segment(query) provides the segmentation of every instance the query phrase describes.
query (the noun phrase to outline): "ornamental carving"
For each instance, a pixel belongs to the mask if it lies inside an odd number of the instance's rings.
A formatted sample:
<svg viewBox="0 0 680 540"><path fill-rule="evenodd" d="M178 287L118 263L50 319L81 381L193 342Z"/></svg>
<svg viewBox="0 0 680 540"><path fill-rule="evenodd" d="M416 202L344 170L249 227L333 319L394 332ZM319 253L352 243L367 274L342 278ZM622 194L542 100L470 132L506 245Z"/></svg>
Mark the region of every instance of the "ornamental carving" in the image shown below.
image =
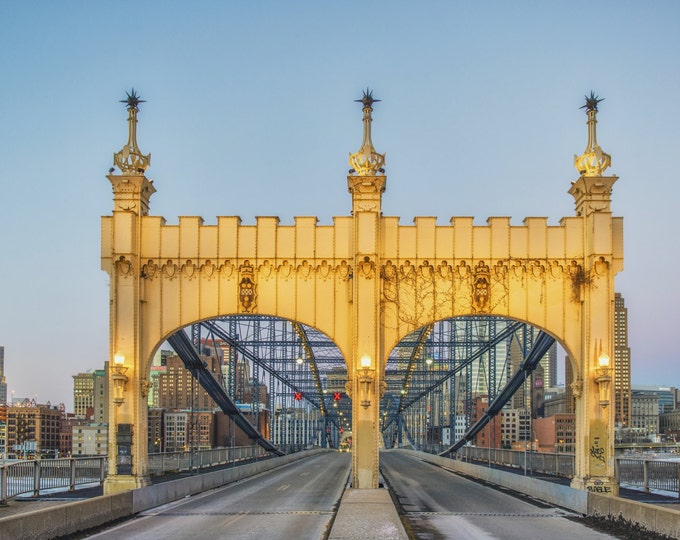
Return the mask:
<svg viewBox="0 0 680 540"><path fill-rule="evenodd" d="M447 262L448 261L441 261L443 262L439 265L437 270L439 274L443 279L447 280L451 279L453 273L453 269L452 268Z"/></svg>
<svg viewBox="0 0 680 540"><path fill-rule="evenodd" d="M375 274L375 263L371 260L369 256L364 256L363 260L358 264L359 271L361 276L367 279L373 278Z"/></svg>
<svg viewBox="0 0 680 540"><path fill-rule="evenodd" d="M419 269L419 273L421 277L427 280L432 280L434 273L434 268L430 265L429 261L425 260L422 265L420 265Z"/></svg>
<svg viewBox="0 0 680 540"><path fill-rule="evenodd" d="M594 267L595 273L598 275L603 275L607 272L609 268L609 263L603 258L605 257L599 257L599 259L595 262Z"/></svg>
<svg viewBox="0 0 680 540"><path fill-rule="evenodd" d="M259 275L261 279L268 280L270 279L273 273L274 269L272 265L269 260L265 260L264 263L259 266Z"/></svg>
<svg viewBox="0 0 680 540"><path fill-rule="evenodd" d="M395 279L397 275L397 268L392 262L388 260L386 264L383 267L382 271L382 275L383 279L391 281Z"/></svg>
<svg viewBox="0 0 680 540"><path fill-rule="evenodd" d="M238 291L240 307L243 313L253 313L255 310L257 297L256 286L254 279L254 269L247 260L239 269L240 274L239 289Z"/></svg>
<svg viewBox="0 0 680 540"><path fill-rule="evenodd" d="M222 276L228 279L232 277L234 275L235 271L235 266L231 261L227 260L221 267L220 269Z"/></svg>
<svg viewBox="0 0 680 540"><path fill-rule="evenodd" d="M164 275L170 279L174 279L177 275L178 271L178 265L169 259L162 267L162 271Z"/></svg>
<svg viewBox="0 0 680 540"><path fill-rule="evenodd" d="M159 270L158 265L151 260L148 260L148 262L142 266L141 277L147 279L151 280L158 274Z"/></svg>
<svg viewBox="0 0 680 540"><path fill-rule="evenodd" d="M188 261L184 264L183 264L181 269L184 276L190 279L192 279L198 271L198 267L190 260L186 260Z"/></svg>
<svg viewBox="0 0 680 540"><path fill-rule="evenodd" d="M325 259L316 268L317 275L322 279L325 280L329 278L331 274L332 268Z"/></svg>
<svg viewBox="0 0 680 540"><path fill-rule="evenodd" d="M530 262L530 268L531 276L536 279L542 279L545 269L545 268L540 261L534 260Z"/></svg>
<svg viewBox="0 0 680 540"><path fill-rule="evenodd" d="M498 261L494 266L493 272L497 280L503 282L507 276L508 272L508 268L507 264L503 261Z"/></svg>
<svg viewBox="0 0 680 540"><path fill-rule="evenodd" d="M352 273L351 267L348 265L346 261L342 261L336 268L336 272L339 277L343 279L343 280L349 278L347 277L351 277Z"/></svg>
<svg viewBox="0 0 680 540"><path fill-rule="evenodd" d="M311 267L306 259L297 268L298 275L304 280L309 280L310 277L313 270L312 265Z"/></svg>
<svg viewBox="0 0 680 540"><path fill-rule="evenodd" d="M552 278L557 279L561 278L563 275L563 269L562 265L560 265L558 261L553 261L550 266L550 274Z"/></svg>
<svg viewBox="0 0 680 540"><path fill-rule="evenodd" d="M132 263L127 259L121 255L115 263L116 269L119 275L126 277L132 274Z"/></svg>
<svg viewBox="0 0 680 540"><path fill-rule="evenodd" d="M279 275L284 279L289 279L292 273L293 269L289 262L287 260L282 263L284 264L279 265L278 270Z"/></svg>
<svg viewBox="0 0 680 540"><path fill-rule="evenodd" d="M400 268L400 273L402 278L407 279L413 278L413 277L415 273L415 267L407 260Z"/></svg>
<svg viewBox="0 0 680 540"><path fill-rule="evenodd" d="M456 270L457 276L460 279L466 279L470 274L470 268L464 260L463 260L456 266Z"/></svg>
<svg viewBox="0 0 680 540"><path fill-rule="evenodd" d="M487 311L490 298L490 273L488 265L485 264L484 261L480 261L475 268L473 287L473 302L474 308L478 311Z"/></svg>
<svg viewBox="0 0 680 540"><path fill-rule="evenodd" d="M208 260L201 266L200 271L205 277L209 279L213 277L214 273L216 272L216 268L215 265L210 261L212 260Z"/></svg>

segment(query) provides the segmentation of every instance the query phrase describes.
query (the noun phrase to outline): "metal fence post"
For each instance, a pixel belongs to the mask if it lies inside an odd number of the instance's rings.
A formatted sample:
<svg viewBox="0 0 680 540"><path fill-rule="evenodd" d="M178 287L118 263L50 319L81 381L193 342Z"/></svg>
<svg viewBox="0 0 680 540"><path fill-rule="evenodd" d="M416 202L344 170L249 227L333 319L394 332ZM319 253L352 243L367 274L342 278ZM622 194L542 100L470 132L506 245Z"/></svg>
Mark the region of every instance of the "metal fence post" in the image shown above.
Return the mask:
<svg viewBox="0 0 680 540"><path fill-rule="evenodd" d="M2 466L0 469L0 506L7 506L7 479L8 477L6 467Z"/></svg>
<svg viewBox="0 0 680 540"><path fill-rule="evenodd" d="M74 458L70 458L69 461L69 466L70 474L69 476L70 480L69 487L69 491L75 491L76 477L76 461Z"/></svg>
<svg viewBox="0 0 680 540"><path fill-rule="evenodd" d="M643 463L643 489L645 493L649 493L648 472L648 460L644 458Z"/></svg>
<svg viewBox="0 0 680 540"><path fill-rule="evenodd" d="M32 462L33 464L33 496L37 497L39 495L40 487L40 478L41 474L40 465L40 460L36 460Z"/></svg>
<svg viewBox="0 0 680 540"><path fill-rule="evenodd" d="M106 458L102 458L101 460L100 458L100 486L103 486L106 476L107 468L106 470L108 460Z"/></svg>

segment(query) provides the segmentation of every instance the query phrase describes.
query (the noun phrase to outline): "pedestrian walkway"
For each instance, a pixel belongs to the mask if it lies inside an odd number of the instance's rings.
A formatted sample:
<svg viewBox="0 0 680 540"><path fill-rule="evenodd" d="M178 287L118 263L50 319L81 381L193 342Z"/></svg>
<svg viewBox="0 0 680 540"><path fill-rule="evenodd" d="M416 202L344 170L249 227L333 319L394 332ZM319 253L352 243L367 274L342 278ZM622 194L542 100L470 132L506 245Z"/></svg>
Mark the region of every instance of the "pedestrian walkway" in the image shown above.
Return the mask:
<svg viewBox="0 0 680 540"><path fill-rule="evenodd" d="M329 536L329 540L403 540L409 539L389 493L387 489L354 489L348 488L343 496Z"/></svg>

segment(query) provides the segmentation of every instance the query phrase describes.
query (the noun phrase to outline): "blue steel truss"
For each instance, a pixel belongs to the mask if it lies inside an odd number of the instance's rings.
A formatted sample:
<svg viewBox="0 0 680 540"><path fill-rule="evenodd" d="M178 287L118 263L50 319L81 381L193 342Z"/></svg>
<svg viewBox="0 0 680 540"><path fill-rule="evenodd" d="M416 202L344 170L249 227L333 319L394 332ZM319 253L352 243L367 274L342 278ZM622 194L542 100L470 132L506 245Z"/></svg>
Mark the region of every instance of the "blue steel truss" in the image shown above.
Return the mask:
<svg viewBox="0 0 680 540"><path fill-rule="evenodd" d="M191 340L183 330L168 340L187 366L225 412L238 420L238 426L250 421L249 436L270 450L279 453L298 450L312 445L336 448L351 434L351 401L344 390L347 379L346 365L336 345L325 335L312 327L274 317L251 315L236 315L197 323L190 328ZM502 408L542 358L535 356L553 339L524 323L490 316L469 316L436 322L420 328L401 341L390 354L385 372L385 390L381 399L381 428L386 447L405 444L431 452L449 451L472 438L472 426L474 398L483 394L496 412ZM201 344L222 344L224 378L218 392L211 376L199 377ZM260 414L267 414L270 439L266 440L255 428ZM464 437L454 441L455 426L465 429ZM248 405L249 419L241 413L244 404Z"/></svg>

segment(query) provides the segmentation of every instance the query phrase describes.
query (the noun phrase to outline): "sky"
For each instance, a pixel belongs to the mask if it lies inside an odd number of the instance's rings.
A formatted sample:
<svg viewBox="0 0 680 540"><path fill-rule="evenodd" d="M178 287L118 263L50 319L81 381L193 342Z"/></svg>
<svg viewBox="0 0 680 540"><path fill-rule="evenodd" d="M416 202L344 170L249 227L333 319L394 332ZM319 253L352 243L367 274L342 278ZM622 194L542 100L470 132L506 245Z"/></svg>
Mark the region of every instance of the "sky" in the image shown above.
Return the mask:
<svg viewBox="0 0 680 540"><path fill-rule="evenodd" d="M584 151L587 140L584 94L599 94L598 143L612 158L610 173L619 176L612 195L613 214L624 218L625 269L615 280L628 308L633 384L680 385L680 360L675 342L680 298L678 236L680 119L680 3L673 1L361 1L120 1L115 2L1 0L0 13L0 345L5 346L5 369L10 393L72 408L72 374L102 367L108 353L108 275L100 269L100 218L113 210L111 187L105 175L127 138L125 105L119 102L133 87L146 102L139 107L138 144L152 158L147 174L156 188L149 211L177 224L179 216L201 215L208 225L223 215L239 215L247 225L258 216L280 216L282 224L292 224L294 216L318 216L320 225L351 212L346 183L348 153L359 150L362 134L360 97L367 86L381 102L374 105L373 142L378 152L386 152L387 190L383 197L383 212L409 225L415 216L438 216L438 224L447 224L451 216L473 216L480 226L491 216L510 216L517 226L527 216L546 216L550 225L575 212L569 184L578 177L572 157Z"/></svg>

